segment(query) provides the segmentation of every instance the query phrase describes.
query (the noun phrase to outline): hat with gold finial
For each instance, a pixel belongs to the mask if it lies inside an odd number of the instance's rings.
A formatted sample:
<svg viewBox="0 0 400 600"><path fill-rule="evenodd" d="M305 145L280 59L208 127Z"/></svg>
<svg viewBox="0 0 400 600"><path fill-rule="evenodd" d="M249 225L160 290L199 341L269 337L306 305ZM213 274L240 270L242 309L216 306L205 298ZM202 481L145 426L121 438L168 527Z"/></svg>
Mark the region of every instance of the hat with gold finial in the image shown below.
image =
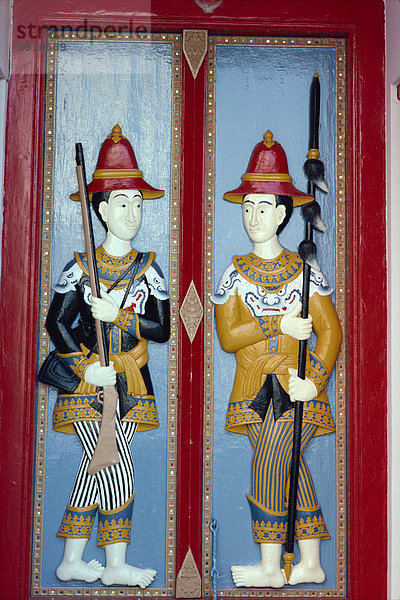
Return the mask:
<svg viewBox="0 0 400 600"><path fill-rule="evenodd" d="M106 191L136 189L140 190L143 194L143 198L159 198L164 194L164 190L157 189L148 184L143 178L143 173L138 168L137 161L131 144L127 138L122 135L122 131L120 126L117 124L113 127L111 135L106 138L100 150L96 169L92 176L92 181L88 186L88 190L90 201L93 193ZM79 193L77 192L69 196L73 200L79 200Z"/></svg>
<svg viewBox="0 0 400 600"><path fill-rule="evenodd" d="M269 129L264 135L264 139L255 146L251 155L246 172L241 178L242 182L237 188L224 194L224 198L230 202L243 203L243 196L247 194L275 194L291 196L293 199L293 205L298 206L314 200L313 196L300 191L293 185L291 176L289 174L287 159L284 149L279 142L273 140L273 135Z"/></svg>

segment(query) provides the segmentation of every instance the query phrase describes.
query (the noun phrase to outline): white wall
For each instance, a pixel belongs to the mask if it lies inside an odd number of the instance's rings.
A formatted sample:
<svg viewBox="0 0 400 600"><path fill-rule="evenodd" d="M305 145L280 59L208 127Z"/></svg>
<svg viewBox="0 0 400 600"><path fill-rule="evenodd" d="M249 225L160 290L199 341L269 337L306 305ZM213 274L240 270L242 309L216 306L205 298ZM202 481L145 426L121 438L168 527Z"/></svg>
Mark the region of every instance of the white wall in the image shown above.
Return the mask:
<svg viewBox="0 0 400 600"><path fill-rule="evenodd" d="M389 324L388 328L389 344L389 377L388 386L389 394L388 439L389 497L389 568L388 572L389 582L389 600L400 600L400 571L399 567L400 545L400 395L400 287L399 283L400 279L400 102L397 98L397 86L400 82L400 0L386 0L386 33L387 63L386 67L387 125L387 187L388 209L388 246Z"/></svg>

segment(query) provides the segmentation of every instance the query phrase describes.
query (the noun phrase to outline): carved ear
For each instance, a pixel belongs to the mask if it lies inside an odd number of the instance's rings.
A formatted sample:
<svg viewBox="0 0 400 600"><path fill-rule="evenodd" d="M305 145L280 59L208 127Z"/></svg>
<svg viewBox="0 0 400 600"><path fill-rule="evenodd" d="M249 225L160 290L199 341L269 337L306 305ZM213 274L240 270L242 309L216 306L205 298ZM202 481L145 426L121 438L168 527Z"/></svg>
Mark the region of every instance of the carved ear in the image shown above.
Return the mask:
<svg viewBox="0 0 400 600"><path fill-rule="evenodd" d="M278 225L279 225L284 221L286 214L286 208L283 204L279 204L277 207L277 215Z"/></svg>
<svg viewBox="0 0 400 600"><path fill-rule="evenodd" d="M104 201L102 201L99 205L99 212L103 220L103 221L107 223L108 211L108 203Z"/></svg>

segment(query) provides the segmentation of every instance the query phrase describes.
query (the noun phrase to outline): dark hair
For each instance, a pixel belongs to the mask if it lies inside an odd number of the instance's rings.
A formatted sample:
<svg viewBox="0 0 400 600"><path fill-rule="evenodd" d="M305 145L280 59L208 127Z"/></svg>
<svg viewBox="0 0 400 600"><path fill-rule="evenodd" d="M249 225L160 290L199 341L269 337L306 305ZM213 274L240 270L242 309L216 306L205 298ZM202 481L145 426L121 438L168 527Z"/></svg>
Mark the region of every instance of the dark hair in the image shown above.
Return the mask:
<svg viewBox="0 0 400 600"><path fill-rule="evenodd" d="M277 230L277 234L280 234L281 232L286 226L289 221L293 211L293 199L291 196L283 195L277 195L276 193L275 198L276 202L276 206L281 204L285 206L286 210L285 217L283 221L279 226Z"/></svg>
<svg viewBox="0 0 400 600"><path fill-rule="evenodd" d="M111 191L103 191L101 192L96 192L92 194L92 206L95 213L98 218L107 232L108 228L102 217L99 211L99 207L102 201L108 202L109 198L111 194Z"/></svg>

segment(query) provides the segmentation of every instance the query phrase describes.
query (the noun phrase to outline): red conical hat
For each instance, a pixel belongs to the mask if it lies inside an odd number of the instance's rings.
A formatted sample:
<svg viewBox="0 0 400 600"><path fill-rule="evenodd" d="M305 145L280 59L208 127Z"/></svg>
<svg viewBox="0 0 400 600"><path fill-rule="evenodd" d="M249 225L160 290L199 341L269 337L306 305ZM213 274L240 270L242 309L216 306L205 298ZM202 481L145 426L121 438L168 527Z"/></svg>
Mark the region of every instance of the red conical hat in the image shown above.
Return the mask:
<svg viewBox="0 0 400 600"><path fill-rule="evenodd" d="M113 127L112 133L104 142L101 147L95 172L93 174L93 180L88 186L89 198L91 199L93 193L97 192L118 190L137 189L141 191L144 198L159 198L164 194L164 190L160 190L152 187L142 177L143 173L139 170L133 149L128 139L121 135L121 128L118 124ZM78 191L69 197L73 200L80 200Z"/></svg>
<svg viewBox="0 0 400 600"><path fill-rule="evenodd" d="M314 200L313 196L304 193L294 187L289 173L287 160L285 152L282 146L277 142L272 140L273 134L268 130L264 136L264 140L258 143L251 154L246 173L241 177L242 181L241 185L237 188L224 194L224 198L231 202L242 203L244 194L275 194L291 196L293 199L293 205L298 206Z"/></svg>

